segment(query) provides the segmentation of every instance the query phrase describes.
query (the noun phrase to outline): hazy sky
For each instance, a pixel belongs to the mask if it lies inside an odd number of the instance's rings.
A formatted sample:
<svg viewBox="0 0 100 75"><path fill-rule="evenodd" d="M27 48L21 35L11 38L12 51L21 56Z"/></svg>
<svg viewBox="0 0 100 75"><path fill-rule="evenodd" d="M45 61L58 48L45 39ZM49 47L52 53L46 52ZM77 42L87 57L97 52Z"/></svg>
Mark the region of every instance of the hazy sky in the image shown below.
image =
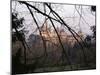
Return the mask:
<svg viewBox="0 0 100 75"><path fill-rule="evenodd" d="M90 27L91 26L95 25L95 13L90 11L90 6L82 6L76 5L60 4L52 4L53 11L54 9L63 19L66 23L67 24L73 29L77 31L79 31L81 28L82 32L86 35L87 34L92 34L92 30L91 32ZM25 18L24 25L27 30L29 30L29 34L27 36L31 34L31 33L35 31L36 27L36 25L35 25L33 20L28 9L27 8L24 4L19 4L19 3L14 1L13 3L12 1L12 12L16 11L20 14L18 14L19 19L20 17L24 17ZM43 24L44 20L45 17L43 15L36 13L34 14L40 26ZM35 6L42 11L43 11L43 4L41 3L28 2L31 4ZM76 6L77 10L81 13L82 11L82 17L86 20L84 21L81 17L81 21L80 18L80 17L78 13L75 8L75 6ZM56 25L56 27L60 27L62 25L58 24L60 23L54 22ZM49 10L46 6L47 12L48 14L49 12ZM34 12L33 8L32 11ZM51 14L50 16L52 16Z"/></svg>

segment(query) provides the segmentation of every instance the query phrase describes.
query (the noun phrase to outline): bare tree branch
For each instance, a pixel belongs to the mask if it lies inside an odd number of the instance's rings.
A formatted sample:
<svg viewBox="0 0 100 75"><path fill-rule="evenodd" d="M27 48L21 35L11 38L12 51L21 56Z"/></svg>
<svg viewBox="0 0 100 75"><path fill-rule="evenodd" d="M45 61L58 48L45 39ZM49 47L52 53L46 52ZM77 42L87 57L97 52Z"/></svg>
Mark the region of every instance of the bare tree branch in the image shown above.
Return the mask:
<svg viewBox="0 0 100 75"><path fill-rule="evenodd" d="M66 26L68 30L69 30L72 35L73 35L74 38L76 39L76 40L82 48L83 54L84 55L84 60L87 63L86 57L87 58L84 51L84 52L82 44L78 41L78 39L76 38L75 34L78 36L80 36L64 22L63 19L54 10L52 10L52 8L47 3L44 3L45 5L47 5L48 8L50 9L50 11L52 11L59 19L58 21L57 19L53 18L39 10L40 10L33 6L29 4L27 2L24 2L24 1L19 1L19 2L24 4L28 6L29 6L35 9L38 13L41 13L42 15L47 16L51 21L54 20ZM74 34L74 33L76 33ZM52 20L51 20L52 19ZM74 32L74 33L73 32ZM81 38L81 37L80 38Z"/></svg>
<svg viewBox="0 0 100 75"><path fill-rule="evenodd" d="M69 63L71 70L72 68L71 63L68 55L67 55L62 43L59 35L53 22L51 19L49 19L52 24L53 27L58 37L60 45L61 45L63 51L62 56L63 59L63 53L65 55L68 61L68 65Z"/></svg>
<svg viewBox="0 0 100 75"><path fill-rule="evenodd" d="M40 35L42 39L45 52L46 57L47 55L46 48L46 44L42 35L41 31L37 22L31 10L27 4L27 8L28 8L30 12L32 17L33 17L33 19L36 24L39 31Z"/></svg>
<svg viewBox="0 0 100 75"><path fill-rule="evenodd" d="M85 52L82 45L76 37L72 31L72 30L64 21L57 13L53 10L52 9L47 3L45 3L48 7L50 10L51 11L56 15L58 16L58 17L68 29L76 40L79 44L81 46L84 57L84 60L87 65L87 58L85 54ZM74 29L73 31L75 32ZM78 34L77 33L77 35L78 35Z"/></svg>

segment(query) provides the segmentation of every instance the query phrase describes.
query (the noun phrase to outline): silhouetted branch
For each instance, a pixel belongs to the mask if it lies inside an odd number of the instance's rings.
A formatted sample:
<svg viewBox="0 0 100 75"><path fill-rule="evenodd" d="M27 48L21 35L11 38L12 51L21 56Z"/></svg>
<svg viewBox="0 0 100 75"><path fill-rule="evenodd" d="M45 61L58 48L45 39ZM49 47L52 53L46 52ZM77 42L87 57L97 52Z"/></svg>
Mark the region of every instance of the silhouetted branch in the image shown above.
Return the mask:
<svg viewBox="0 0 100 75"><path fill-rule="evenodd" d="M63 23L58 20L57 20L54 18L41 11L37 8L34 6L33 6L30 4L24 1L18 1L21 3L29 6L33 8L39 13L45 16L47 16L47 17L52 19L63 24Z"/></svg>
<svg viewBox="0 0 100 75"><path fill-rule="evenodd" d="M63 53L65 55L68 61L68 65L69 63L71 70L72 68L71 63L68 55L67 55L62 43L60 37L58 33L52 20L50 19L49 19L57 35L59 40L60 45L61 45L63 51L62 56L63 58Z"/></svg>
<svg viewBox="0 0 100 75"><path fill-rule="evenodd" d="M47 56L46 48L46 44L42 35L41 31L37 22L31 10L28 5L26 5L29 10L32 17L38 29L43 42L43 44L46 56Z"/></svg>
<svg viewBox="0 0 100 75"><path fill-rule="evenodd" d="M47 3L44 4L47 5L50 10L51 11L60 19L58 20L57 19L53 18L48 15L46 13L44 13L41 11L34 6L31 5L32 5L26 2L23 1L19 1L21 3L25 4L24 4L33 8L39 13L41 13L42 15L47 16L51 21L54 20L66 26L67 28L82 48L83 53L85 52L83 51L83 47L80 42L78 40L75 35L76 34L79 36L79 35L64 22L64 20L54 10L52 10L52 8ZM86 59L86 55L84 54L85 56L84 56L84 61ZM85 62L87 62L87 60ZM53 19L51 20L51 19ZM74 33L76 33L74 34ZM74 32L74 33L73 32Z"/></svg>
<svg viewBox="0 0 100 75"><path fill-rule="evenodd" d="M53 10L52 9L47 3L45 3L50 10L52 12L57 16L68 29L73 36L79 44L81 46L83 53L84 57L84 61L86 62L87 65L87 58L83 49L83 46L82 45L78 40L72 31L72 30L64 21L57 13ZM75 32L74 29L73 31ZM78 35L78 34L77 33L77 35Z"/></svg>

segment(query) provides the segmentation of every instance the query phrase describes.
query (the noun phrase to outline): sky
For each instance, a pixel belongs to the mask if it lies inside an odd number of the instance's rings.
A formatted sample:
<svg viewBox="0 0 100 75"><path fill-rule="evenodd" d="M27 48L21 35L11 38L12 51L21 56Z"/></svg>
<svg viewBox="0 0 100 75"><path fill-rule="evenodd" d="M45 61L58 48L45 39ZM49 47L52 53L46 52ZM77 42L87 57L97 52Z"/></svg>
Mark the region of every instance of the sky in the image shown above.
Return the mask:
<svg viewBox="0 0 100 75"><path fill-rule="evenodd" d="M62 4L60 4L52 3L51 6L53 9L53 10L57 12L65 22L67 25L68 25L77 32L81 29L82 33L85 35L91 35L92 33L92 31L90 29L91 26L95 25L95 12L91 12L90 10L90 6L78 5ZM13 1L12 4L12 12L16 12L20 13L18 15L19 18L24 17L25 21L24 22L24 27L27 28L25 29L29 31L30 32L26 35L27 37L34 32L37 27L36 26L31 15L30 14L29 10L27 8L24 4L21 4L16 1ZM40 14L35 12L34 9L30 9L34 12L35 18L36 18L39 25L40 27L43 23L45 18L44 16ZM40 10L44 12L43 5L43 3L33 2L27 2L35 6ZM56 26L56 27L60 27L62 26L58 23L54 21L54 22ZM83 18L80 18L80 16L78 12L77 11L77 10L81 13ZM49 10L46 6L46 11L48 15L49 11ZM53 16L53 15L50 14L50 16L54 17ZM48 23L50 26L49 20Z"/></svg>

